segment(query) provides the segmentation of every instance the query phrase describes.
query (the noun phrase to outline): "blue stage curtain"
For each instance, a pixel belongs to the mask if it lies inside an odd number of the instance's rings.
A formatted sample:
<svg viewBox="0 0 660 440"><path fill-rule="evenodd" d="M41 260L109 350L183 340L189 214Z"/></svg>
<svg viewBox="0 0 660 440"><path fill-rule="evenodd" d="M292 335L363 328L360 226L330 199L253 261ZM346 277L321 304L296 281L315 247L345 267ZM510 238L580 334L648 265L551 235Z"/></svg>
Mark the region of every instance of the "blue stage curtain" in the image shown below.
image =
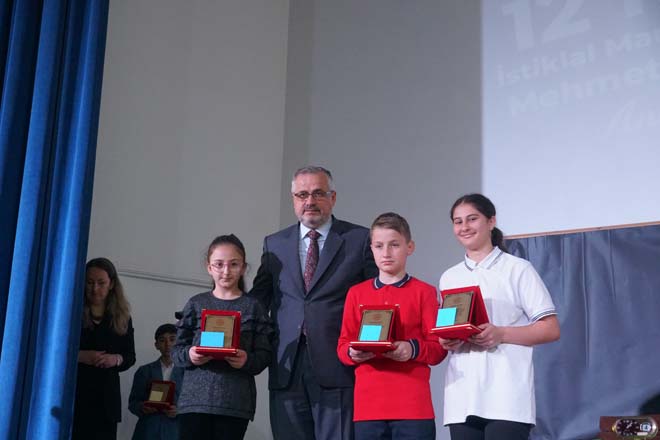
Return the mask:
<svg viewBox="0 0 660 440"><path fill-rule="evenodd" d="M102 76L108 15L108 0L3 0L0 4L0 77L2 84L0 107L0 341L0 439L49 439L68 438L70 434L82 304L83 274L87 248Z"/></svg>
<svg viewBox="0 0 660 440"><path fill-rule="evenodd" d="M637 415L644 411L642 407L660 393L660 252L660 226L646 226L519 239L507 242L511 253L528 259L540 274L550 291L558 311L561 328L561 338L559 342L535 347L534 359L537 409L537 425L532 434L532 439L592 439L597 436L600 415Z"/></svg>

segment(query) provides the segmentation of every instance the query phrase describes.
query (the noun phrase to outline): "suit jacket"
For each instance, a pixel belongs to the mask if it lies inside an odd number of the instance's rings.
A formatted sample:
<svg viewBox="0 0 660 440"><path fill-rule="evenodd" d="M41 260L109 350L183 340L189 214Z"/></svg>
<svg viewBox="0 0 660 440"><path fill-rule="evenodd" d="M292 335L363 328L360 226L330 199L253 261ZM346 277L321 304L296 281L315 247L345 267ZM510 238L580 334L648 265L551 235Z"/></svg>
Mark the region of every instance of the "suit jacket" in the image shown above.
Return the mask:
<svg viewBox="0 0 660 440"><path fill-rule="evenodd" d="M162 413L148 414L143 414L141 410L141 403L148 399L149 387L152 380L162 380L162 372L160 360L139 367L135 373L129 399L129 410L134 414L139 417L132 439L135 440L167 439L176 440L179 438L179 427L177 418L171 418ZM179 367L173 367L172 374L170 380L175 383L175 388L174 405L177 403L183 381L184 369Z"/></svg>
<svg viewBox="0 0 660 440"><path fill-rule="evenodd" d="M265 238L260 266L249 294L259 299L270 312L278 333L274 346L274 360L269 369L269 389L282 389L289 385L303 323L305 327L309 355L318 381L323 387L352 387L354 382L353 369L340 363L337 357L336 349L341 327L344 303L348 289L353 285L378 275L370 247L369 232L367 228L333 218L332 225L320 254L317 268L311 283L309 292L305 291L299 255L299 224L294 225Z"/></svg>

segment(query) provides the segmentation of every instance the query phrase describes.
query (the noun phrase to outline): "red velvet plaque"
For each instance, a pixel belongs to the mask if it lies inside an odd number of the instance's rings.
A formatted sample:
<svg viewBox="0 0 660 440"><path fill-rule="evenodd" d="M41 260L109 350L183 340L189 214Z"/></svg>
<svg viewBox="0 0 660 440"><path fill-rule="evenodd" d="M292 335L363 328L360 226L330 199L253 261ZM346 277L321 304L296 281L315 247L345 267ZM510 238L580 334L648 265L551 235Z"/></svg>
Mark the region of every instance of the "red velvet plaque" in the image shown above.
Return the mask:
<svg viewBox="0 0 660 440"><path fill-rule="evenodd" d="M145 406L155 408L159 410L166 410L173 404L175 393L175 383L171 381L152 380L149 385L149 392L147 400L142 404Z"/></svg>
<svg viewBox="0 0 660 440"><path fill-rule="evenodd" d="M430 329L430 333L438 336L444 339L458 339L467 340L470 336L482 332L477 326L489 322L489 320L480 290L479 286L471 286L455 289L449 289L441 291L442 303L438 311L438 317L435 328Z"/></svg>
<svg viewBox="0 0 660 440"><path fill-rule="evenodd" d="M394 326L398 305L360 305L361 321L359 330L356 341L352 341L349 345L356 350L380 353L393 350L394 346L393 341Z"/></svg>
<svg viewBox="0 0 660 440"><path fill-rule="evenodd" d="M241 316L240 312L236 311L213 310L203 309L201 317L201 332L200 345L195 349L198 353L218 359L235 355L238 351L240 336L240 324Z"/></svg>

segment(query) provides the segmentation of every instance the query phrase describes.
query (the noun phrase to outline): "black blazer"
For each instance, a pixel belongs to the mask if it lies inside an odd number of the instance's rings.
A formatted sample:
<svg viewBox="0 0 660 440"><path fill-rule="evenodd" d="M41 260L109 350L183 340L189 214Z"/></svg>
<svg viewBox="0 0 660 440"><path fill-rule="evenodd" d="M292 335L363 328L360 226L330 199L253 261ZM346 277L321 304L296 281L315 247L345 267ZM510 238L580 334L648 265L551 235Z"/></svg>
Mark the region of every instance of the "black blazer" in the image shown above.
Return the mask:
<svg viewBox="0 0 660 440"><path fill-rule="evenodd" d="M80 350L100 350L108 353L119 354L123 357L123 362L120 366L105 369L78 363L75 410L74 423L84 423L88 425L92 420L100 420L120 422L122 403L120 393L120 387L119 372L127 370L135 363L134 332L131 319L129 320L128 329L126 335L119 335L110 328L110 319L106 316L100 323L92 328L83 328L81 332Z"/></svg>
<svg viewBox="0 0 660 440"><path fill-rule="evenodd" d="M367 228L333 218L332 226L320 254L317 269L307 294L305 290L299 255L299 224L294 225L265 238L260 266L249 294L260 300L270 312L278 333L274 348L275 358L269 369L269 389L279 389L288 387L303 322L305 323L308 348L312 364L319 383L325 387L352 387L354 382L353 369L340 363L336 354L337 342L340 333L344 303L348 289L353 285L378 275L370 247L369 232Z"/></svg>

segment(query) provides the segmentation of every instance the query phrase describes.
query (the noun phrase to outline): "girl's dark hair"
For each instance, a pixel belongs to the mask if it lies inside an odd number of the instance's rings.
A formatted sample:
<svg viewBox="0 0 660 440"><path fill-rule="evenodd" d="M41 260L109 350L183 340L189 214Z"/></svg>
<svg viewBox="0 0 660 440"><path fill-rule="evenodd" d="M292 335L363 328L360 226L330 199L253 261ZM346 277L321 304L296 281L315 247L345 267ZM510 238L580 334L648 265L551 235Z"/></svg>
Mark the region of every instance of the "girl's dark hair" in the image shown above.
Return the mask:
<svg viewBox="0 0 660 440"><path fill-rule="evenodd" d="M496 215L496 209L492 201L482 194L476 193L464 195L456 200L452 206L450 212L450 218L453 222L455 208L460 205L465 204L470 204L489 220ZM504 243L504 236L502 231L495 226L491 232L491 241L492 245L501 249L506 252L507 249Z"/></svg>
<svg viewBox="0 0 660 440"><path fill-rule="evenodd" d="M243 244L238 237L233 234L227 235L222 235L215 238L211 243L208 248L206 258L206 262L210 264L210 258L216 247L229 244L234 246L242 256L244 264L246 264L246 254L245 249ZM238 287L241 291L245 292L245 283L244 276L241 276L238 283Z"/></svg>
<svg viewBox="0 0 660 440"><path fill-rule="evenodd" d="M95 258L87 262L86 267L86 272L91 268L96 268L104 271L108 276L112 285L106 299L104 314L109 315L111 320L111 327L117 334L122 335L126 334L130 317L130 306L125 296L123 287L119 279L117 271L114 265L109 259L101 257L102 258ZM89 328L93 327L90 306L86 295L84 295L83 312L83 326Z"/></svg>

